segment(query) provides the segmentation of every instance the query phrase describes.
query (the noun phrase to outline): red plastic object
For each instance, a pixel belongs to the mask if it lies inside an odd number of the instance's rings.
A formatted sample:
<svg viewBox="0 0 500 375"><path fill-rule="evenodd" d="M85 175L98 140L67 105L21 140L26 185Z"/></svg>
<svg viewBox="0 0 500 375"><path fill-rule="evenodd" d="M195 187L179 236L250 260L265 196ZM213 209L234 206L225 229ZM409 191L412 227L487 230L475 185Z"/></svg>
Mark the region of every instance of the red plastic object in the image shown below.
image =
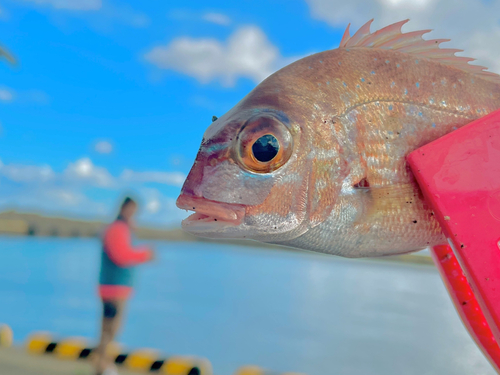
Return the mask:
<svg viewBox="0 0 500 375"><path fill-rule="evenodd" d="M500 373L500 348L496 341L470 286L450 246L445 245L435 247L431 250L431 254L460 317L471 336L498 373Z"/></svg>
<svg viewBox="0 0 500 375"><path fill-rule="evenodd" d="M410 154L407 159L427 201L431 204L437 218L454 252L446 251L447 246L438 246L432 250L435 262L442 275L455 305L468 330L498 371L500 367L500 348L496 342L500 342L500 109L419 149ZM454 254L458 262L454 263Z"/></svg>

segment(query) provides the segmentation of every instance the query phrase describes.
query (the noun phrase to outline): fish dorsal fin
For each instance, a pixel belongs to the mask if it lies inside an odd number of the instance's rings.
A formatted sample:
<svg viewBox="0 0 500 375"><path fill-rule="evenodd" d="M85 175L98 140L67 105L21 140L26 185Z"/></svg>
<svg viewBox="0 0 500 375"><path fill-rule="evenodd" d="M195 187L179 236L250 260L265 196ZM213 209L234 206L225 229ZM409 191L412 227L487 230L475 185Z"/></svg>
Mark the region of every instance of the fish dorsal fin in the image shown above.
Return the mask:
<svg viewBox="0 0 500 375"><path fill-rule="evenodd" d="M496 83L500 83L500 75L491 72L485 71L486 67L467 64L475 59L459 56L455 56L455 52L462 52L462 50L440 48L439 45L444 42L450 41L450 39L441 39L425 40L421 37L432 30L425 30L406 33L402 33L401 28L409 19L392 24L372 33L370 31L370 26L373 21L373 19L364 24L351 38L349 31L350 23L347 27L340 43L339 48L353 48L360 47L369 48L388 49L435 60L443 64L455 67L464 71L475 75L489 81Z"/></svg>

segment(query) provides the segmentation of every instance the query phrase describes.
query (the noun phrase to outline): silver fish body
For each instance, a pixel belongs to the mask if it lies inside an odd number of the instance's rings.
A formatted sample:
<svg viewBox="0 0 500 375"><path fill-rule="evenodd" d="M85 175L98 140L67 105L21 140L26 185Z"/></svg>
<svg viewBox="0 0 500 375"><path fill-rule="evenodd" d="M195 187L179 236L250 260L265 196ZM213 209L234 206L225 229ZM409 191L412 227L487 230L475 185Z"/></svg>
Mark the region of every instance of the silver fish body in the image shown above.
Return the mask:
<svg viewBox="0 0 500 375"><path fill-rule="evenodd" d="M441 50L422 40L415 42L414 36L401 37L392 24L384 33L353 36L353 45L309 56L286 67L266 79L230 111L211 125L206 132L196 160L178 200L178 207L198 212L184 221L183 227L194 234L215 238L245 238L349 257L378 256L414 251L446 241L406 164L405 157L408 153L500 107L500 81L497 76L480 71L458 60L443 59ZM378 43L389 44L390 49L373 47ZM267 161L265 152L275 154L273 159Z"/></svg>

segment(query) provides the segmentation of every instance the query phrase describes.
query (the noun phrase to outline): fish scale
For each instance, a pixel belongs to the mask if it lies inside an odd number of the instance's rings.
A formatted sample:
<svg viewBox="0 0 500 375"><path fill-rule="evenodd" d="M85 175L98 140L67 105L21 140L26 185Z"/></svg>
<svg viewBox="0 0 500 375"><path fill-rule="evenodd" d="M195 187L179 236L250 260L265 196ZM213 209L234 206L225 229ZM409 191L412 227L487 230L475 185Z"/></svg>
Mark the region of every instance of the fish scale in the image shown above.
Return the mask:
<svg viewBox="0 0 500 375"><path fill-rule="evenodd" d="M183 222L183 228L194 234L212 238L245 238L349 257L378 256L409 252L446 242L441 229L423 198L405 159L408 153L500 107L500 77L479 67L467 64L471 59L454 56L457 50L439 48L444 39L425 41L422 37L427 31L401 33L402 21L370 34L370 20L351 38L347 29L338 48L309 56L291 64L268 77L226 114L215 121L206 132L194 166L187 178L177 203L180 208L188 209L194 199L204 214L192 216ZM275 157L271 160L258 160L251 147L268 134L275 136ZM220 205L238 213L237 220L225 221L215 215Z"/></svg>

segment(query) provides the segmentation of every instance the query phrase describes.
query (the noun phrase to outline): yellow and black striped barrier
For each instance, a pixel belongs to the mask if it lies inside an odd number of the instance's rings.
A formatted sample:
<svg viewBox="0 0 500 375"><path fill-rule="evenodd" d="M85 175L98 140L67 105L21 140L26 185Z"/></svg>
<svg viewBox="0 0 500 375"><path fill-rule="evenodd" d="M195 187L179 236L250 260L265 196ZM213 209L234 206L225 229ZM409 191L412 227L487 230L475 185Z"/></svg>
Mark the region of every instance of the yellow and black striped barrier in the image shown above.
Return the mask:
<svg viewBox="0 0 500 375"><path fill-rule="evenodd" d="M11 328L8 325L4 324L0 324L0 348L3 347L11 347L13 343L13 332Z"/></svg>
<svg viewBox="0 0 500 375"><path fill-rule="evenodd" d="M162 374L169 375L212 375L212 369L211 364L208 360L201 358L185 356L172 356L165 359L159 359L158 353L156 350L148 349L142 349L129 353L131 354L122 354L115 358L115 363L119 364L123 363L129 370L140 372L155 371Z"/></svg>
<svg viewBox="0 0 500 375"><path fill-rule="evenodd" d="M282 373L271 372L261 368L257 366L244 366L240 368L239 368L234 375L306 375L304 374L294 373L290 372Z"/></svg>
<svg viewBox="0 0 500 375"><path fill-rule="evenodd" d="M169 375L212 375L212 369L211 364L207 359L187 356L174 356L163 358L160 356L158 351L151 349L141 349L133 351L129 353L121 351L117 344L112 344L108 350L108 355L113 358L115 363L137 372L146 372L153 371L160 374ZM28 337L26 345L28 352L37 355L48 354L50 353L61 359L69 359L76 360L89 358L95 350L85 338L75 337L60 340L56 340L49 333L43 332L37 332Z"/></svg>
<svg viewBox="0 0 500 375"><path fill-rule="evenodd" d="M53 354L62 359L84 359L90 356L93 349L89 347L87 340L85 338L75 337L71 337L66 339L56 340L54 338L50 333L44 332L36 332L28 337L26 345L27 351L32 354L38 355L43 354Z"/></svg>
<svg viewBox="0 0 500 375"><path fill-rule="evenodd" d="M153 372L165 375L212 375L212 365L207 359L188 356L174 356L163 358L157 350L151 349L140 349L125 353L118 344L114 343L108 347L108 354L116 364L136 372ZM73 337L57 340L48 332L36 332L28 337L26 347L29 353L37 355L52 354L61 359L72 360L88 359L95 350L85 338ZM257 366L243 366L236 371L235 375L305 375L291 372L282 373L272 372ZM7 325L0 325L0 346L12 346L12 331Z"/></svg>

